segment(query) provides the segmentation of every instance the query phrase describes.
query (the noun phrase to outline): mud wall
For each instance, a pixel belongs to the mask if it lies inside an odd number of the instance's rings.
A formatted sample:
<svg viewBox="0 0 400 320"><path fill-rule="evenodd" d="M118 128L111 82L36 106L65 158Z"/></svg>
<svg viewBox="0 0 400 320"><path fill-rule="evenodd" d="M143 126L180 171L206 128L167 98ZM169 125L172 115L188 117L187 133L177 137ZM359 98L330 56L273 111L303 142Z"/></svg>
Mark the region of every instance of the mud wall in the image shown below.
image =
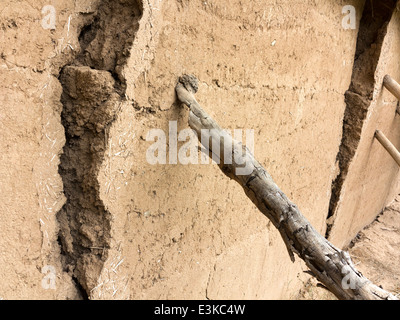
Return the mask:
<svg viewBox="0 0 400 320"><path fill-rule="evenodd" d="M175 101L174 94L169 83L175 83L177 74L194 73L200 78L199 102L227 129L255 129L255 152L283 188L321 232L325 231L331 184L335 174L335 159L340 141L344 104L343 93L349 86L357 32L341 29L341 6L327 3L315 5L311 3L296 4L296 10L285 5L261 2L242 3L194 2L159 4L154 12L161 12L162 20L152 19L152 35L158 37L154 50L145 49L132 56L133 66L128 62L126 74L135 71L138 64L134 57L143 57L144 65L149 58L152 64L136 78L127 76L127 95L135 101L135 107L121 110L120 116L111 129L112 151L104 164L103 197L111 213L115 215L114 234L115 248L110 250L110 266L118 264L118 276L106 269L92 297L103 298L113 292L105 284L115 281L133 298L282 298L291 296L301 284L302 268L300 263L292 264L276 231L246 198L238 186L224 178L215 166L149 165L146 160L146 151L153 143L144 141L150 128L159 128L168 133L169 121L178 121L178 131L187 127L187 113ZM132 158L122 159L114 155L120 152L119 140L131 126L136 138L132 146ZM108 167L116 168L112 177L107 177ZM342 53L331 48L342 47ZM138 30L137 38L143 37Z"/></svg>
<svg viewBox="0 0 400 320"><path fill-rule="evenodd" d="M1 291L0 296L4 299L48 299L77 298L81 296L69 274L65 270L61 262L60 247L57 240L59 229L56 215L65 202L62 179L58 172L61 151L65 143L65 136L60 115L63 107L61 101L62 86L57 78L62 65L68 63L79 48L77 34L80 27L76 17L83 8L74 7L73 1L60 1L53 3L57 13L55 26L45 24L46 29L42 27L42 20L48 12L42 15L42 8L49 3L43 1L2 1L0 5L1 19L0 37L1 45L0 72L2 81L0 92L1 163L0 168L0 267Z"/></svg>
<svg viewBox="0 0 400 320"><path fill-rule="evenodd" d="M387 74L400 82L400 64L397 57L400 44L399 39L399 27L400 17L399 10L392 12L385 6L385 12L381 14L385 17L368 47L360 54L363 65L370 64L369 76L362 75L364 68L354 69L353 80L355 90L352 93L348 92L348 109L359 110L344 121L348 127L347 135L349 143L345 143L347 150L338 155L348 155L345 175L330 222L333 226L332 230L329 235L330 240L339 246L347 246L360 230L375 220L377 215L391 202L398 193L399 167L387 152L374 137L376 130L381 130L392 142L396 147L400 148L400 138L398 129L400 119L396 111L398 100L383 87L383 79ZM393 6L394 1L386 3Z"/></svg>
<svg viewBox="0 0 400 320"><path fill-rule="evenodd" d="M326 232L332 185L339 172L336 160L341 144L346 107L345 94L351 84L359 23L365 1L308 1L300 2L274 1L132 1L52 1L56 19L52 27L46 1L4 1L0 4L2 48L0 66L2 77L0 115L2 153L0 171L0 262L0 298L97 299L263 299L293 298L306 279L302 262L291 263L279 234L248 200L238 186L224 177L215 165L185 165L178 163L151 165L145 155L153 142L145 141L151 129L160 129L167 133L171 121L177 121L177 132L187 128L187 111L176 103L174 88L178 75L191 72L201 80L197 100L226 129L253 129L255 134L255 155L321 234ZM357 29L344 29L342 9L346 4L356 7ZM333 229L331 234L349 241L350 229Z"/></svg>

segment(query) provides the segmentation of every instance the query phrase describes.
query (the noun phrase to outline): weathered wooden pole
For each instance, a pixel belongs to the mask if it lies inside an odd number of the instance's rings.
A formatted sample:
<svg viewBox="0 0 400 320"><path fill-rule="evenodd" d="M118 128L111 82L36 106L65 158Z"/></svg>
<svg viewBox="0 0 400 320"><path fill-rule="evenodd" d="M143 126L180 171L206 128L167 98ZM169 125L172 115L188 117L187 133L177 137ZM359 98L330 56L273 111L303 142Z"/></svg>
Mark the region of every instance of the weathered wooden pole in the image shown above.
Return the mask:
<svg viewBox="0 0 400 320"><path fill-rule="evenodd" d="M377 130L375 134L375 137L380 143L387 151L397 163L400 167L400 153L398 150L384 134L379 130Z"/></svg>
<svg viewBox="0 0 400 320"><path fill-rule="evenodd" d="M400 100L400 84L395 81L390 75L386 75L384 78L383 83L386 89L390 92L399 100Z"/></svg>
<svg viewBox="0 0 400 320"><path fill-rule="evenodd" d="M384 87L390 92L400 101L400 84L396 81L389 75L386 75L384 78L383 83ZM399 114L400 116L400 106L398 106L396 110L397 114Z"/></svg>
<svg viewBox="0 0 400 320"><path fill-rule="evenodd" d="M372 283L357 271L350 258L349 254L335 247L314 229L307 219L303 216L295 204L291 202L275 183L270 175L254 157L252 153L241 143L235 140L220 127L202 108L196 100L194 96L198 89L198 80L193 76L180 76L176 89L178 100L190 108L189 123L190 127L198 133L198 137L206 135L209 139L204 147L208 149L210 155L216 156L223 160L227 157L225 146L230 144L229 152L232 153L229 161L219 161L219 167L225 175L239 183L247 195L263 214L270 220L280 233L293 262L295 254L304 260L313 275L325 286L340 299L345 300L398 300L395 296ZM215 143L208 143L211 139ZM220 145L215 148L216 143ZM201 139L202 144L205 139Z"/></svg>

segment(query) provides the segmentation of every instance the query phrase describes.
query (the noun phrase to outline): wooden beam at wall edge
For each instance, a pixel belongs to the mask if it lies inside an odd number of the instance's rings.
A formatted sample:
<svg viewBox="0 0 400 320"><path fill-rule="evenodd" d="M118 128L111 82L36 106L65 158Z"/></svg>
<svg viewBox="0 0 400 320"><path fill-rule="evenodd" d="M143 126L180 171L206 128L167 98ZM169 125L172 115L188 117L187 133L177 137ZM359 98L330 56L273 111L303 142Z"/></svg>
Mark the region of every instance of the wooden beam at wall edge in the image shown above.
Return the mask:
<svg viewBox="0 0 400 320"><path fill-rule="evenodd" d="M400 84L391 77L392 76L386 75L384 78L383 83L384 87L391 93L400 101ZM400 107L398 106L396 110L397 114L399 114L400 116Z"/></svg>
<svg viewBox="0 0 400 320"><path fill-rule="evenodd" d="M387 151L397 163L400 167L400 153L397 149L385 135L379 130L377 130L375 134L375 137Z"/></svg>

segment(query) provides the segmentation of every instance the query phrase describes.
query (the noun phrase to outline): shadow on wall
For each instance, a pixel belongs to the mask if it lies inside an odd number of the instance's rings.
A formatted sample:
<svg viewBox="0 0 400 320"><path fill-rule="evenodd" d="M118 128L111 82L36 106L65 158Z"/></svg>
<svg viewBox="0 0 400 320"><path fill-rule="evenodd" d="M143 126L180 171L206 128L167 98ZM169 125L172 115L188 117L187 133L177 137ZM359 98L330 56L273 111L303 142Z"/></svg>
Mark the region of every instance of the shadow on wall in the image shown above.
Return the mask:
<svg viewBox="0 0 400 320"><path fill-rule="evenodd" d="M366 2L362 18L360 24L351 84L349 89L345 94L346 108L343 123L343 129L342 140L337 158L339 166L339 174L332 184L332 192L327 223L326 237L329 238L335 221L336 212L341 195L343 185L348 173L350 165L356 153L361 137L363 127L370 107L372 102L375 85L375 74L381 54L382 47L387 31L388 25L396 8L396 0L387 0L381 1L375 0Z"/></svg>
<svg viewBox="0 0 400 320"><path fill-rule="evenodd" d="M110 214L106 209L99 195L100 189L97 178L106 150L106 135L107 129L115 119L120 105L124 99L125 81L121 73L121 66L125 64L130 52L142 13L141 5L135 0L123 1L103 0L100 4L96 12L90 16L79 37L81 52L73 63L62 70L60 80L63 86L62 101L63 105L62 122L66 130L66 141L59 169L64 185L64 191L67 202L57 215L60 226L59 238L67 267L75 279L88 295L96 285L110 246Z"/></svg>

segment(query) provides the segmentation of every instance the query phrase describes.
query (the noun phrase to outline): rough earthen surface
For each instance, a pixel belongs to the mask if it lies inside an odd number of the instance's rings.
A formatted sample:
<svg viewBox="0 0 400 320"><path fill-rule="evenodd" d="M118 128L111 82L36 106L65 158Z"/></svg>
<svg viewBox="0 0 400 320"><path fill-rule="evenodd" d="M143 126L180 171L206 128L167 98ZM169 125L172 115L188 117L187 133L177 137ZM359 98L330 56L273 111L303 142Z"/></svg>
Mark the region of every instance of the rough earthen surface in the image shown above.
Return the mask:
<svg viewBox="0 0 400 320"><path fill-rule="evenodd" d="M64 184L64 193L68 200L58 215L60 225L60 240L65 257L65 263L73 272L73 276L84 289L87 295L95 288L110 247L112 214L105 208L100 193L100 183L98 175L108 149L107 147L109 128L115 120L123 102L124 81L120 72L129 55L140 16L140 5L134 1L101 1L94 16L82 30L79 37L81 52L71 66L65 66L60 75L60 81L64 89L61 101L63 105L62 122L66 130L67 140L61 160L60 171Z"/></svg>
<svg viewBox="0 0 400 320"><path fill-rule="evenodd" d="M168 151L175 143L168 133L171 121L177 121L177 132L187 128L187 111L177 104L174 89L179 76L194 73L200 81L196 98L225 129L254 129L255 155L282 189L299 207L319 232L325 234L333 181L339 173L336 159L341 144L346 106L345 93L351 86L358 30L345 30L342 26L342 6L354 5L359 23L365 1L268 1L86 0L52 1L57 18L54 28L44 29L42 23L48 12L41 13L48 1L8 0L0 4L0 75L3 80L0 89L0 252L0 299L271 299L294 298L307 279L305 266L298 262L292 264L279 234L247 199L238 185L225 178L215 165L182 165L169 158L167 165L150 165L146 158L147 151L154 142L145 140L150 130L161 129L167 133ZM393 52L398 52L397 18L391 21L382 46L375 83L389 70L395 79L399 62L393 60ZM367 200L368 218L362 214L361 206L343 218L338 210L330 235L340 243L348 241L364 226L347 223L349 217L355 221L369 220L376 208ZM385 184L395 171L382 151L373 143L372 148L381 153L367 173L381 167L378 177L365 175L363 186L369 195L374 181ZM376 85L369 113L381 108L379 123L396 126L391 113L395 101L385 93L379 98L389 103L374 104L378 93ZM372 142L372 128L368 132L362 129L359 149L367 151ZM349 183L339 199L346 199L355 184ZM179 141L178 150L186 141Z"/></svg>
<svg viewBox="0 0 400 320"><path fill-rule="evenodd" d="M337 158L339 169L339 173L332 185L332 192L328 220L328 227L326 235L329 239L342 197L346 197L347 195L344 185L352 163L358 150L363 132L364 126L371 119L367 119L368 113L374 101L375 91L381 89L382 80L375 77L381 57L383 46L388 44L384 40L388 41L386 36L388 31L389 24L395 11L396 1L392 0L386 1L368 1L365 5L359 31L351 84L349 90L345 92L346 108L343 123L343 129L342 140ZM362 227L361 223L368 224L366 220L360 219L361 224L356 227L358 228ZM392 181L385 181L390 185ZM393 24L397 26L397 21Z"/></svg>
<svg viewBox="0 0 400 320"><path fill-rule="evenodd" d="M375 221L360 232L347 248L358 270L372 282L400 297L400 272L398 266L400 262L400 256L398 250L400 243L400 196L397 196L395 200L381 213ZM336 300L335 296L324 288L321 287L316 280L310 279L299 293L296 299L313 300Z"/></svg>
<svg viewBox="0 0 400 320"><path fill-rule="evenodd" d="M398 102L396 98L383 87L383 79L387 73L400 82L400 64L398 59L394 59L400 47L399 36L400 13L396 9L392 14L389 22L385 28L385 37L382 41L379 58L376 63L376 68L370 77L372 86L368 89L368 93L359 91L347 94L348 107L354 110L352 115L345 123L344 133L350 143L342 144L343 149L348 149L340 154L347 158L347 166L341 173L342 184L336 199L336 203L331 220L333 226L329 236L330 240L339 246L347 246L360 230L374 221L376 217L394 198L398 192L399 167L396 163L374 137L376 130L381 130L392 142L398 149L400 145L398 129L400 119L396 112ZM362 78L356 81L361 88ZM378 46L370 45L375 51Z"/></svg>
<svg viewBox="0 0 400 320"><path fill-rule="evenodd" d="M350 246L349 251L353 257L358 269L373 282L387 290L400 296L400 274L399 269L400 257L398 250L400 243L400 198L398 195L396 200L392 202L374 222L361 232L357 236Z"/></svg>

